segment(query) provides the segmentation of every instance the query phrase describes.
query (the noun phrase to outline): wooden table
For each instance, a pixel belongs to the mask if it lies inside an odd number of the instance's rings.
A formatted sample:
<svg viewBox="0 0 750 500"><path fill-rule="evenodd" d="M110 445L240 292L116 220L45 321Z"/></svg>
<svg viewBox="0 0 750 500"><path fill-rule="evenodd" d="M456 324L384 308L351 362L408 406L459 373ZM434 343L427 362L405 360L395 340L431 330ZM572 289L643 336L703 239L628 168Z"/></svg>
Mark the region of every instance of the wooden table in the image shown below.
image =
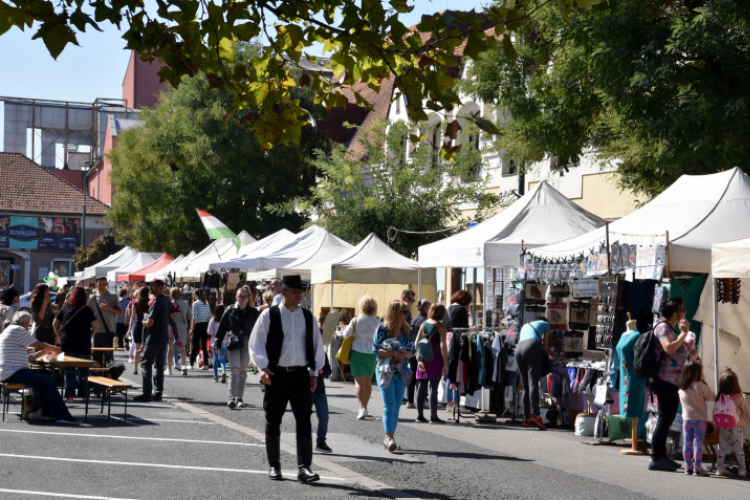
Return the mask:
<svg viewBox="0 0 750 500"><path fill-rule="evenodd" d="M53 380L54 378L54 372L56 369L62 372L66 368L71 368L82 369L94 367L96 361L70 356L64 356L64 359L60 360L55 357L48 360L43 357L36 360L34 362L43 368L48 366L53 372ZM87 421L89 398L86 397L85 421ZM85 377L87 387L88 389L88 371ZM63 384L63 392L64 390L64 382Z"/></svg>

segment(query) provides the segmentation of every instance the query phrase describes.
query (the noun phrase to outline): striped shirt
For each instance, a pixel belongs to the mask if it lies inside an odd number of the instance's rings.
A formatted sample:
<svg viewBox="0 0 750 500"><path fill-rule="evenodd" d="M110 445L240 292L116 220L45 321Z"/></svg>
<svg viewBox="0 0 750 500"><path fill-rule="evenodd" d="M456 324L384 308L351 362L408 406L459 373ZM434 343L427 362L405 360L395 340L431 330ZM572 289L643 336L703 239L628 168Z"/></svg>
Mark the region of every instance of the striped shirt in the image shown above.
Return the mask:
<svg viewBox="0 0 750 500"><path fill-rule="evenodd" d="M211 316L211 310L209 304L203 301L197 300L193 305L192 312L192 316L196 323L201 323L208 322Z"/></svg>
<svg viewBox="0 0 750 500"><path fill-rule="evenodd" d="M0 381L5 381L19 370L28 368L28 356L26 347L30 346L37 341L27 330L20 326L15 325L11 325L0 334Z"/></svg>

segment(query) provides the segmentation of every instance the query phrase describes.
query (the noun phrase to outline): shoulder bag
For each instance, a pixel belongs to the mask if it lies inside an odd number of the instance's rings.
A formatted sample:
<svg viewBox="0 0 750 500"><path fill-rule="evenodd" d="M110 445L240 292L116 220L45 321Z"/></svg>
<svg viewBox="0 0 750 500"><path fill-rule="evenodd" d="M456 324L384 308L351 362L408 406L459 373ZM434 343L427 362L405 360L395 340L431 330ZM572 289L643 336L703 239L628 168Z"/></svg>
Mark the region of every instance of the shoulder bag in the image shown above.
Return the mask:
<svg viewBox="0 0 750 500"><path fill-rule="evenodd" d="M354 339L356 335L356 319L353 320L353 332L352 336L344 339L336 355L338 361L343 364L350 364L350 356L353 343Z"/></svg>
<svg viewBox="0 0 750 500"><path fill-rule="evenodd" d="M105 318L104 318L97 299L95 295L94 297L94 302L99 313L99 317L104 325L107 335L111 335L111 333L109 329L106 321Z"/></svg>
<svg viewBox="0 0 750 500"><path fill-rule="evenodd" d="M231 328L231 325L228 333L227 348L228 351L233 351L243 349L245 345L244 338L244 325L241 321L240 328L240 333L235 333L233 328ZM230 318L233 324L234 321L234 316L235 312L242 314L237 307L232 312ZM248 316L251 311L247 311ZM241 316L237 319L241 320Z"/></svg>

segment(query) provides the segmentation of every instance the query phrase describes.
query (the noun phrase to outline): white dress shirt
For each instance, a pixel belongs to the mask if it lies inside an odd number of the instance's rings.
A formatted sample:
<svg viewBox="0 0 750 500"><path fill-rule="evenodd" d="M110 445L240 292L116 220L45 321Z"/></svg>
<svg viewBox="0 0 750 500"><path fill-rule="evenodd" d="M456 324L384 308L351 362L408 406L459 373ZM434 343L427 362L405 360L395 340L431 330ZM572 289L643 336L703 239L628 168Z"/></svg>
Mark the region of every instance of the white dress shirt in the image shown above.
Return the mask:
<svg viewBox="0 0 750 500"><path fill-rule="evenodd" d="M284 298L283 294L280 292L275 295L274 296L272 305L276 306L277 305L281 305L282 302Z"/></svg>
<svg viewBox="0 0 750 500"><path fill-rule="evenodd" d="M306 326L303 310L300 306L292 312L282 303L279 307L282 327L284 334L282 347L278 365L282 367L303 366L308 366L305 349L306 345ZM255 325L250 337L249 346L251 361L261 370L267 368L269 362L266 349L267 338L271 323L270 308L266 308L261 314ZM318 324L313 315L313 346L315 354L315 371L321 370L325 364L325 352Z"/></svg>

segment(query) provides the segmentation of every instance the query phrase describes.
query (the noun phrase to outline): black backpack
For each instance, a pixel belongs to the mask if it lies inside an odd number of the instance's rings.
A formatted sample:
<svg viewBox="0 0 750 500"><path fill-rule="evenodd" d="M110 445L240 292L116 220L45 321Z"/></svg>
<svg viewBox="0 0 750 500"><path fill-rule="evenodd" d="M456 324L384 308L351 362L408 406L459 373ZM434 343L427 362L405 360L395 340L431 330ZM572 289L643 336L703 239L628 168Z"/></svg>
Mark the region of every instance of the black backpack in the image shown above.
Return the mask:
<svg viewBox="0 0 750 500"><path fill-rule="evenodd" d="M658 374L661 361L657 355L656 351L654 330L650 330L639 337L635 343L634 352L634 372L637 378L648 380L655 378ZM658 322L654 329L660 324Z"/></svg>

